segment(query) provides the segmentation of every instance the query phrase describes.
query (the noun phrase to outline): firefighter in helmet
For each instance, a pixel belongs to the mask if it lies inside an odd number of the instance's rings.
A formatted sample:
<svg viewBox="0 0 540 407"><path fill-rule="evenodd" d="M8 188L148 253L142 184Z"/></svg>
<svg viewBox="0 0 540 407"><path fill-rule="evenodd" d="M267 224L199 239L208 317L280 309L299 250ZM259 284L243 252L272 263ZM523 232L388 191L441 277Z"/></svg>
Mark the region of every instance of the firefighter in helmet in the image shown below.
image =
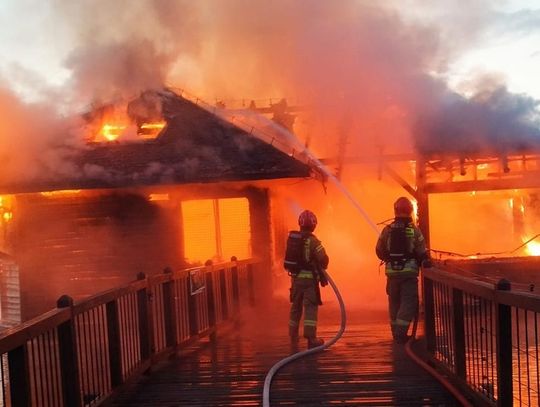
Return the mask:
<svg viewBox="0 0 540 407"><path fill-rule="evenodd" d="M424 238L420 230L412 221L413 206L410 200L404 197L400 197L395 201L394 206L395 220L389 225L385 226L379 237L376 247L376 254L385 264L385 273L387 277L386 291L388 296L390 323L393 338L398 343L405 343L409 338L408 333L409 325L416 315L418 307L418 277L420 266L431 267L431 262L426 247Z"/></svg>
<svg viewBox="0 0 540 407"><path fill-rule="evenodd" d="M328 283L324 272L328 266L329 260L324 248L313 232L317 224L317 219L314 213L308 210L304 210L297 219L301 231L290 231L288 237L284 265L291 277L290 299L291 303L289 326L289 333L293 346L298 342L300 320L304 311L303 334L307 341L308 349L321 345L325 342L316 336L318 307L321 303L319 284L324 287Z"/></svg>

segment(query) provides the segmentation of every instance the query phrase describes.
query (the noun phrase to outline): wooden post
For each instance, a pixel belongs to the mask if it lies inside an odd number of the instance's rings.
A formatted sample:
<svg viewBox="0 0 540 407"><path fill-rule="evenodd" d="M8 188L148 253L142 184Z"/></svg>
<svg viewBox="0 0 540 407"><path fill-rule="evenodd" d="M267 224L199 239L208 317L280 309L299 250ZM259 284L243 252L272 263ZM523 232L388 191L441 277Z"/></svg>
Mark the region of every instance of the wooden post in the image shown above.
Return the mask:
<svg viewBox="0 0 540 407"><path fill-rule="evenodd" d="M435 310L434 305L433 284L432 280L424 276L422 277L423 285L422 283L424 294L424 307L425 328L426 343L427 349L432 355L435 351L436 346L435 335L436 335L435 328Z"/></svg>
<svg viewBox="0 0 540 407"><path fill-rule="evenodd" d="M225 269L221 269L220 271L219 269L219 279L221 298L222 317L224 321L225 320L228 319L229 314L228 309L228 303L227 290L226 277L225 273L226 271Z"/></svg>
<svg viewBox="0 0 540 407"><path fill-rule="evenodd" d="M113 300L106 303L107 334L109 355L109 368L111 380L111 385L113 389L119 386L123 383L122 370L122 359L121 361L122 348L120 334L120 326L117 300Z"/></svg>
<svg viewBox="0 0 540 407"><path fill-rule="evenodd" d="M513 405L512 361L511 307L503 304L497 304L496 322L497 364L497 378L498 382L497 391L497 405L506 407ZM509 291L511 288L510 280L500 279L496 286L497 290Z"/></svg>
<svg viewBox="0 0 540 407"><path fill-rule="evenodd" d="M191 337L192 337L198 334L197 308L196 299L195 295L192 295L191 290L191 278L188 273L187 292L188 318L189 320L189 332Z"/></svg>
<svg viewBox="0 0 540 407"><path fill-rule="evenodd" d="M252 306L255 304L254 283L254 275L253 264L248 264L247 267L247 273L248 291L249 305Z"/></svg>
<svg viewBox="0 0 540 407"><path fill-rule="evenodd" d="M8 352L9 380L11 399L11 405L14 407L30 407L31 403L30 398L30 390L29 381L30 375L26 345L22 345Z"/></svg>
<svg viewBox="0 0 540 407"><path fill-rule="evenodd" d="M240 306L239 299L239 283L238 268L236 264L232 267L231 271L232 275L232 283L234 312L234 317L238 316ZM236 262L237 260L238 259L234 256L230 258L232 262Z"/></svg>
<svg viewBox="0 0 540 407"><path fill-rule="evenodd" d="M464 309L463 298L463 293L460 289L452 288L453 314L453 327L455 350L455 364L457 376L466 381L466 360L465 337Z"/></svg>
<svg viewBox="0 0 540 407"><path fill-rule="evenodd" d="M208 315L208 320L210 328L216 328L216 317L215 302L213 282L213 277L212 272L205 272L206 286L207 301ZM216 331L217 330L213 329L210 335L210 339L215 342L216 336Z"/></svg>
<svg viewBox="0 0 540 407"><path fill-rule="evenodd" d="M426 183L425 168L426 163L424 159L418 158L416 165L416 178L417 190L416 194L418 210L418 225L425 239L426 247L430 248L430 238L429 215L429 196L424 192Z"/></svg>
<svg viewBox="0 0 540 407"><path fill-rule="evenodd" d="M151 322L149 317L151 312L151 308L149 303L148 288L148 283L145 287L137 291L137 304L139 327L139 339L140 345L141 361L149 359L152 353L152 349L153 335ZM137 280L145 280L146 277L145 273L137 273Z"/></svg>
<svg viewBox="0 0 540 407"><path fill-rule="evenodd" d="M167 281L163 284L163 303L164 319L165 331L166 347L175 347L177 343L176 339L177 337L176 331L177 333L176 303L174 295L174 282L171 277L171 280ZM164 268L164 273L172 275L173 271L170 267Z"/></svg>
<svg viewBox="0 0 540 407"><path fill-rule="evenodd" d="M57 327L59 357L64 405L77 407L82 406L80 382L80 374L78 366L77 349L77 343L76 332L73 313L71 313L70 319ZM63 295L57 301L57 308L73 308L73 299L67 295Z"/></svg>

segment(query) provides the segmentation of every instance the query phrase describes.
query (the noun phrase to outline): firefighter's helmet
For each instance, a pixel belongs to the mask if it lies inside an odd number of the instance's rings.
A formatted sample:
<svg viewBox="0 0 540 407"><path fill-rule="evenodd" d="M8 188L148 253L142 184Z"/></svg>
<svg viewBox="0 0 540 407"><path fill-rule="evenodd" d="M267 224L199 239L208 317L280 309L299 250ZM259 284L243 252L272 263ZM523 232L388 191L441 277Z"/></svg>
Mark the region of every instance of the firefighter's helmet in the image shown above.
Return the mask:
<svg viewBox="0 0 540 407"><path fill-rule="evenodd" d="M299 216L298 221L299 227L307 229L314 230L317 224L317 218L315 214L311 211L309 210L304 210Z"/></svg>
<svg viewBox="0 0 540 407"><path fill-rule="evenodd" d="M413 206L411 202L408 198L404 197L400 197L395 201L394 206L394 210L395 216L412 216L413 210Z"/></svg>

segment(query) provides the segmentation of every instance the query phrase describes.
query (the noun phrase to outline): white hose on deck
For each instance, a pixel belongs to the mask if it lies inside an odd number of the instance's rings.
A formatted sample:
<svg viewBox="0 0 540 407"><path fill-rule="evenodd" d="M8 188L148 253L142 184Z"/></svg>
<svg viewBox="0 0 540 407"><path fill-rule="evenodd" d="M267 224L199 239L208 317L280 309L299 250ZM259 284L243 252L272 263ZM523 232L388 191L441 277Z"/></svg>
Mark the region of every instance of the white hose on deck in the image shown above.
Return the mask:
<svg viewBox="0 0 540 407"><path fill-rule="evenodd" d="M297 359L323 350L331 346L339 340L345 330L346 322L346 312L344 303L340 293L330 275L325 270L325 274L329 283L334 291L340 305L341 317L341 323L340 328L336 335L329 341L317 347L296 353L281 360L272 367L267 374L264 382L263 393L263 407L270 407L270 390L272 379L275 374L281 367Z"/></svg>

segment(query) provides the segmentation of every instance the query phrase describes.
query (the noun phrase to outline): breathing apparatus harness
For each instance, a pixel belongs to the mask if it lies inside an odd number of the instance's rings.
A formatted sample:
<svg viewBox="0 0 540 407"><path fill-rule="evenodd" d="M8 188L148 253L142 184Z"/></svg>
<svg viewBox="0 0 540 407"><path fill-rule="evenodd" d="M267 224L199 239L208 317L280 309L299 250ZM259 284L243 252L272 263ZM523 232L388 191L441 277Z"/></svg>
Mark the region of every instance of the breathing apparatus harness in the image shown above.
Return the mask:
<svg viewBox="0 0 540 407"><path fill-rule="evenodd" d="M322 270L312 257L310 242L311 232L307 231L290 231L288 236L284 261L283 265L289 276L296 277L302 270L311 271L315 280L320 282L322 286L326 286L328 283L326 276Z"/></svg>
<svg viewBox="0 0 540 407"><path fill-rule="evenodd" d="M387 260L390 263L392 270L400 271L403 270L407 261L415 258L411 241L414 236L414 230L411 223L408 219L398 218L396 221L390 224L390 231L387 245L388 249Z"/></svg>
<svg viewBox="0 0 540 407"><path fill-rule="evenodd" d="M308 250L309 250L309 232L294 231L290 231L288 236L284 261L284 268L286 269L289 276L296 276L302 270L311 270L313 266L310 264L309 251L307 257L306 254L306 245Z"/></svg>

